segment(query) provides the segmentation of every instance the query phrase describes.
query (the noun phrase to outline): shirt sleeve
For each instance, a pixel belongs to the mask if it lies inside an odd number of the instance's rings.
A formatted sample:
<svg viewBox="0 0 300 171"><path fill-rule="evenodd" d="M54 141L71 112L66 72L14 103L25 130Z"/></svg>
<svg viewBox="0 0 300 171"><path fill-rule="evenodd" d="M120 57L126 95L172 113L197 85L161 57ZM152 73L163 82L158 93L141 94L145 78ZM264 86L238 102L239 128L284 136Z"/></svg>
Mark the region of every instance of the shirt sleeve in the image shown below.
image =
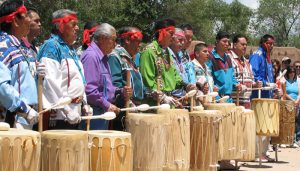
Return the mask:
<svg viewBox="0 0 300 171"><path fill-rule="evenodd" d="M150 51L149 49L147 50L146 50L141 54L140 63L140 69L142 76L144 84L144 85L152 90L156 90L157 89L156 74L156 63L155 59L153 55ZM178 77L177 75L176 79L176 81Z"/></svg>
<svg viewBox="0 0 300 171"><path fill-rule="evenodd" d="M252 70L255 82L256 81L262 81L264 86L266 85L266 80L264 79L265 69L263 65L264 60L263 62L262 58L263 59L260 55L256 54L254 54L250 56L250 60L249 61L252 67Z"/></svg>
<svg viewBox="0 0 300 171"><path fill-rule="evenodd" d="M119 60L118 59L115 55L110 55L108 59L108 62L110 67L112 78L113 85L119 88L121 88L125 86L125 85L122 72L122 67Z"/></svg>
<svg viewBox="0 0 300 171"><path fill-rule="evenodd" d="M110 105L110 103L104 96L103 91L101 91L101 88L103 88L103 83L101 83L100 78L100 67L98 63L97 56L94 55L90 53L83 54L82 61L83 67L85 72L84 73L86 80L87 83L85 91L86 92L87 100L90 105L99 106L107 111Z"/></svg>

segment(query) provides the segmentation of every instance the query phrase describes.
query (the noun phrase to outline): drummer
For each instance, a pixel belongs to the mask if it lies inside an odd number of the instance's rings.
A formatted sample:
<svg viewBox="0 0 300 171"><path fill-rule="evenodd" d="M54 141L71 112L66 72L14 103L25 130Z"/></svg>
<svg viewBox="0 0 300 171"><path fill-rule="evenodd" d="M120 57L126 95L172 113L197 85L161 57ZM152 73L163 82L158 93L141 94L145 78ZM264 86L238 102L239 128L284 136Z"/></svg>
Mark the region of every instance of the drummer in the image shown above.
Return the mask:
<svg viewBox="0 0 300 171"><path fill-rule="evenodd" d="M146 46L145 50L142 52L140 62L140 69L145 86L147 89L147 102L153 105L159 99L159 103L167 103L176 107L181 106L181 103L177 102L174 97L174 92L177 88L181 88L183 84L182 80L173 63L173 60L170 51L169 47L172 42L172 37L175 31L175 22L170 19L163 19L165 20L160 20L155 23L155 37L153 42ZM161 91L156 91L159 89ZM180 94L180 92L176 94Z"/></svg>
<svg viewBox="0 0 300 171"><path fill-rule="evenodd" d="M9 123L12 128L15 123L15 115L16 117L17 125L29 128L38 121L38 114L32 107L37 105L38 102L37 97L37 88L35 78L39 75L44 76L45 68L42 64L30 65L29 58L31 58L26 48L21 45L21 39L27 36L29 31L30 17L28 16L26 8L21 0L16 0L12 1L6 1L1 4L0 9L0 22L1 26L0 35L0 71L1 75L0 80L0 105L7 109L5 121ZM18 113L23 113L26 119L19 117Z"/></svg>
<svg viewBox="0 0 300 171"><path fill-rule="evenodd" d="M262 86L262 82L258 80L257 82L254 82L254 77L252 71L251 66L245 57L248 39L247 37L243 35L238 34L234 36L233 41L233 48L229 54L230 57L235 71L235 76L238 81L243 85L247 87L248 88L244 91L239 93L239 105L243 106L247 109L250 109L251 107L250 97L252 92L251 88L254 87L260 87ZM233 91L233 99L236 103L237 95L236 91Z"/></svg>
<svg viewBox="0 0 300 171"><path fill-rule="evenodd" d="M45 123L45 129L78 129L78 124L81 119L81 110L85 114L89 113L89 107L86 102L85 89L86 82L83 71L83 67L75 50L72 46L77 38L77 33L79 29L77 16L76 12L66 9L56 10L52 15L52 21L53 27L51 36L42 46L38 54L38 59L45 64L47 77L44 78L43 83L43 107L47 108L56 103L60 99L67 97L72 98L72 102L60 109L51 110L47 116L51 115L50 123ZM83 106L83 109L80 107Z"/></svg>
<svg viewBox="0 0 300 171"><path fill-rule="evenodd" d="M257 51L253 53L250 57L250 63L252 67L252 71L254 76L255 81L261 81L264 87L265 86L270 86L275 88L273 70L271 60L271 52L273 48L274 44L274 37L271 35L265 34L267 35L262 36L260 40L260 46ZM271 162L275 161L274 159L270 158L267 154L268 146L270 143L270 138L268 137L263 137L263 152L262 161L267 161ZM271 90L262 90L261 93L261 97L264 98L272 98L273 94ZM257 98L258 96L258 91L253 91L251 97L252 98Z"/></svg>
<svg viewBox="0 0 300 171"><path fill-rule="evenodd" d="M118 43L119 43L112 52L108 56L108 62L110 67L112 78L113 85L119 88L123 88L127 84L126 79L127 81L127 72L131 72L130 73L131 86L133 91L131 103L131 106L140 105L144 97L144 87L142 78L141 74L138 69L135 61L137 52L138 54L140 43L142 42L143 34L138 28L134 27L124 27L119 30ZM125 112L121 112L115 120L113 120L113 129L118 130L123 130L122 123ZM126 99L119 96L116 99L116 103L117 107L125 107L125 103Z"/></svg>

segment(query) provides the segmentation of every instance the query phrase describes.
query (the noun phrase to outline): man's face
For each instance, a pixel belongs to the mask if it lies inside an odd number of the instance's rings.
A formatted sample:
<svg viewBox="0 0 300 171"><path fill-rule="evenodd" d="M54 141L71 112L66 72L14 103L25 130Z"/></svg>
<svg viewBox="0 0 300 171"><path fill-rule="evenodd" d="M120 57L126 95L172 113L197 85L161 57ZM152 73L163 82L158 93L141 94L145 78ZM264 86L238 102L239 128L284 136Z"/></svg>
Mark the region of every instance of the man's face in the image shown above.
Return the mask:
<svg viewBox="0 0 300 171"><path fill-rule="evenodd" d="M299 62L295 63L295 67L296 73L299 77L300 75L300 62L298 63Z"/></svg>
<svg viewBox="0 0 300 171"><path fill-rule="evenodd" d="M32 11L29 15L31 19L30 26L30 34L34 37L35 37L39 36L41 29L40 17L36 12Z"/></svg>
<svg viewBox="0 0 300 171"><path fill-rule="evenodd" d="M78 20L71 20L71 21L65 24L64 27L63 31L62 36L66 42L70 45L71 45L76 41L77 37L77 33L79 30L78 24Z"/></svg>
<svg viewBox="0 0 300 171"><path fill-rule="evenodd" d="M268 38L268 39L264 44L265 46L268 50L270 53L272 51L274 44L274 40L272 38Z"/></svg>
<svg viewBox="0 0 300 171"><path fill-rule="evenodd" d="M198 61L205 62L208 60L209 56L209 52L207 47L203 47L199 52L196 52L196 58Z"/></svg>
<svg viewBox="0 0 300 171"><path fill-rule="evenodd" d="M185 49L187 49L191 44L193 36L193 32L194 31L185 29L184 31L186 39L186 41L183 47Z"/></svg>
<svg viewBox="0 0 300 171"><path fill-rule="evenodd" d="M246 38L242 37L240 38L239 38L237 43L234 43L233 51L240 57L244 56L246 53L247 46L247 42Z"/></svg>
<svg viewBox="0 0 300 171"><path fill-rule="evenodd" d="M26 37L27 36L29 32L29 28L30 22L31 21L30 18L27 13L21 13L20 16L22 17L18 18L20 17L16 17L16 20L15 20L17 24L18 24L20 29L20 33L22 33L22 37Z"/></svg>
<svg viewBox="0 0 300 171"><path fill-rule="evenodd" d="M175 30L168 30L166 36L165 35L164 40L167 46L170 46L173 40L173 37Z"/></svg>
<svg viewBox="0 0 300 171"><path fill-rule="evenodd" d="M182 50L183 46L184 45L186 41L185 37L177 36L173 36L173 41L171 45L171 47L174 52L175 53L180 52L178 51Z"/></svg>
<svg viewBox="0 0 300 171"><path fill-rule="evenodd" d="M102 51L104 55L106 55L112 52L112 51L115 47L116 43L116 32L112 32L114 33L110 36L106 37L100 37L100 42L99 40L100 46L99 44L101 51Z"/></svg>
<svg viewBox="0 0 300 171"><path fill-rule="evenodd" d="M130 55L132 55L136 54L139 50L141 42L142 42L142 38L138 38L134 39L129 39L128 42L128 48L130 48L129 52L130 50L132 54Z"/></svg>
<svg viewBox="0 0 300 171"><path fill-rule="evenodd" d="M229 39L225 37L226 38L223 38L218 41L217 42L216 47L224 52L227 52L229 47Z"/></svg>

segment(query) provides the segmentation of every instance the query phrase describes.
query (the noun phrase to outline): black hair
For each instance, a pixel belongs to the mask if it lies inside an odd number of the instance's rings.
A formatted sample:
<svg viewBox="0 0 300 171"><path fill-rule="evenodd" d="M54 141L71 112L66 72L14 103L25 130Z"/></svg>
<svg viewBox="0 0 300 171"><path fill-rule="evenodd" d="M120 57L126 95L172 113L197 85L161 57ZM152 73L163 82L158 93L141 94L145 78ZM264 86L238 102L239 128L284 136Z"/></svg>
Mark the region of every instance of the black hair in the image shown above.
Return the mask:
<svg viewBox="0 0 300 171"><path fill-rule="evenodd" d="M216 40L218 41L224 38L228 38L229 40L230 36L228 32L220 31L219 31L216 36Z"/></svg>
<svg viewBox="0 0 300 171"><path fill-rule="evenodd" d="M90 29L96 26L100 25L100 23L96 21L90 21L86 22L84 26L84 31L86 29ZM82 46L82 50L86 50L88 47L88 45L87 44L83 44ZM92 36L93 34L94 33L90 34L91 39L92 41Z"/></svg>
<svg viewBox="0 0 300 171"><path fill-rule="evenodd" d="M27 13L31 18L31 16L33 12L39 14L38 10L36 8L29 6L31 7L27 7Z"/></svg>
<svg viewBox="0 0 300 171"><path fill-rule="evenodd" d="M245 38L248 42L248 38L244 35L242 34L238 34L234 36L232 41L234 42L232 43L237 43L238 42L240 38Z"/></svg>
<svg viewBox="0 0 300 171"><path fill-rule="evenodd" d="M134 30L136 30L140 31L141 30L136 27L126 26L121 28L120 28L118 32L118 36L119 34L117 41L117 43L122 44L123 44L126 38L120 38L120 35L124 33L130 32Z"/></svg>
<svg viewBox="0 0 300 171"><path fill-rule="evenodd" d="M188 30L193 30L193 29L191 25L187 23L183 23L185 24L181 24L180 27L183 31Z"/></svg>
<svg viewBox="0 0 300 171"><path fill-rule="evenodd" d="M261 45L266 42L270 39L274 40L274 37L272 35L266 34L265 35L261 37L260 42L259 41L260 45Z"/></svg>
<svg viewBox="0 0 300 171"><path fill-rule="evenodd" d="M20 7L23 5L23 1L19 0L8 0L6 1L5 1L1 4L0 9L0 17L6 16L14 12ZM0 30L1 30L5 32L10 33L11 28L12 24L13 23L2 22L0 26ZM20 14L16 14L16 17L21 18L21 16Z"/></svg>
<svg viewBox="0 0 300 171"><path fill-rule="evenodd" d="M208 45L204 43L199 43L195 45L194 49L194 53L201 51L205 46L207 49Z"/></svg>
<svg viewBox="0 0 300 171"><path fill-rule="evenodd" d="M295 68L293 66L289 66L288 68L287 66L287 71L285 75L286 80L290 79L289 78L289 74L293 72L296 72ZM295 73L294 78L291 79L295 80L297 77Z"/></svg>
<svg viewBox="0 0 300 171"><path fill-rule="evenodd" d="M175 21L171 19L167 18L167 19L160 20L155 22L154 31L155 31L155 35L154 35L157 40L159 36L159 33L156 31L163 28L166 28L170 26L174 26L175 28L176 24Z"/></svg>

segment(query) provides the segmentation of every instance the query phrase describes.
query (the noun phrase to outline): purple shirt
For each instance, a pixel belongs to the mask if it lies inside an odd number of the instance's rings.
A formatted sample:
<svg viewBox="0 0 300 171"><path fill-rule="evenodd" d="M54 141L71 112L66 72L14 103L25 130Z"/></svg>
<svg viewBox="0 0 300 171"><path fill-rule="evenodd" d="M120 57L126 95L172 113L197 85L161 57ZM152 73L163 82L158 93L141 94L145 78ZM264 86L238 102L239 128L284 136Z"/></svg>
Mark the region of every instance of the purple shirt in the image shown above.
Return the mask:
<svg viewBox="0 0 300 171"><path fill-rule="evenodd" d="M115 97L115 92L117 89L112 83L112 78L108 62L108 58L106 54L104 57L104 55L100 49L96 44L95 42L92 42L90 46L85 50L81 57L82 65L83 63L85 77L87 82L86 89L87 102L91 105L100 107L106 110L107 111L110 105L113 101Z"/></svg>

